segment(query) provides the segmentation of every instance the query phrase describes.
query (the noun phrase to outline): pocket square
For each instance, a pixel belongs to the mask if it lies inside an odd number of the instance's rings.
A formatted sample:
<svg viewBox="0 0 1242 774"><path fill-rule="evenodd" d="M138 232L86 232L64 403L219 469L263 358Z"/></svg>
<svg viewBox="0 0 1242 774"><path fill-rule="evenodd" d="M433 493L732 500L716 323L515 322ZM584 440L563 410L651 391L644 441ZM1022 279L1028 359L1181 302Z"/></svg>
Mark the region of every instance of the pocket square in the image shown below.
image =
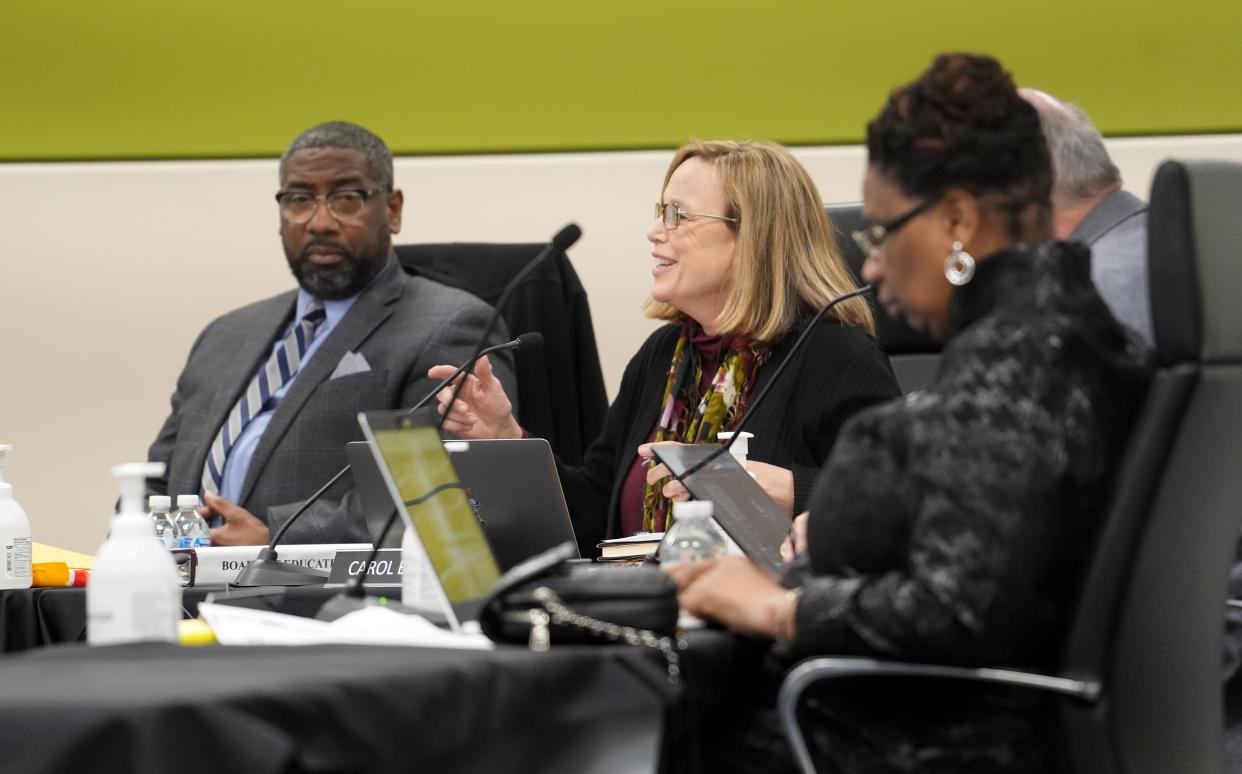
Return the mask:
<svg viewBox="0 0 1242 774"><path fill-rule="evenodd" d="M364 356L359 353L350 351L345 354L338 363L329 380L333 380L342 377L358 373L363 373L371 371L371 366Z"/></svg>

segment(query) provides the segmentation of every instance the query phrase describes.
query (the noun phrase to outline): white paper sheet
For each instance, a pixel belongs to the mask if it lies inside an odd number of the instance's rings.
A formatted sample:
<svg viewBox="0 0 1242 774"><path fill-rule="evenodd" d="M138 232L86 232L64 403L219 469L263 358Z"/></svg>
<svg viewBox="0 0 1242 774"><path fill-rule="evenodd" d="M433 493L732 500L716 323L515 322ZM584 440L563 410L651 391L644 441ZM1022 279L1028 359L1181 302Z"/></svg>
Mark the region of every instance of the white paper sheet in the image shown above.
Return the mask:
<svg viewBox="0 0 1242 774"><path fill-rule="evenodd" d="M199 613L212 629L218 642L224 645L307 645L332 643L482 649L491 649L495 645L481 633L456 634L440 628L419 616L402 613L380 606L368 606L330 622L273 612L204 602L199 604Z"/></svg>

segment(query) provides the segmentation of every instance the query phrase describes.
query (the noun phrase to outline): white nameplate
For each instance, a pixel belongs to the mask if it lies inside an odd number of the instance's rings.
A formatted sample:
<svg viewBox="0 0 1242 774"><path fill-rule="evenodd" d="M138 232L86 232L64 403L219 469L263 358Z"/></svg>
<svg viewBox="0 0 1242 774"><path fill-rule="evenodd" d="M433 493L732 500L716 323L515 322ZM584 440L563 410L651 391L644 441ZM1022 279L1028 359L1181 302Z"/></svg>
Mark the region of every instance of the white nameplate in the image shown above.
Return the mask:
<svg viewBox="0 0 1242 774"><path fill-rule="evenodd" d="M254 560L264 546L253 545L249 546L214 546L195 549L198 561L194 585L202 586L227 584L235 580L239 572ZM318 570L331 572L334 558L338 551L357 551L370 550L371 544L354 543L350 544L325 544L281 545L276 548L278 560Z"/></svg>

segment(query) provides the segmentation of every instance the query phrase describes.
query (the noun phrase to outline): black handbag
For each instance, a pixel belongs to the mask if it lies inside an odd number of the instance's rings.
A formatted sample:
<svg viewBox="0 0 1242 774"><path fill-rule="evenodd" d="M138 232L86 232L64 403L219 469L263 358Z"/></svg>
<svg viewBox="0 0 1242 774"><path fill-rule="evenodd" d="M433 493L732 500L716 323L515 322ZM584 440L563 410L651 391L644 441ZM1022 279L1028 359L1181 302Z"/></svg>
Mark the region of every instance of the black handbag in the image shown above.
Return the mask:
<svg viewBox="0 0 1242 774"><path fill-rule="evenodd" d="M622 642L660 650L668 665L670 680L676 681L680 673L678 651L683 645L676 630L679 611L675 582L655 566L620 567L569 561L577 556L575 544L567 542L514 566L498 580L486 600L479 620L483 633L495 642L524 643L537 652L546 650L553 644L576 644Z"/></svg>

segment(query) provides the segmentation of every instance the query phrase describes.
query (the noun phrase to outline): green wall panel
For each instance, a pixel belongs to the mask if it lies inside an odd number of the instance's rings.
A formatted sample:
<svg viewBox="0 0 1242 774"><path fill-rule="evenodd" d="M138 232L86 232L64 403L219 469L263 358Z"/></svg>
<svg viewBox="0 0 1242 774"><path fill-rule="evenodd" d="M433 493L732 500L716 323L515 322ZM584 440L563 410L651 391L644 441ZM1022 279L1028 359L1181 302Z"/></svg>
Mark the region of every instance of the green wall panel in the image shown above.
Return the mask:
<svg viewBox="0 0 1242 774"><path fill-rule="evenodd" d="M687 2L672 0L560 0L436 2L425 0L200 0L47 0L41 3L0 0L0 160L234 157L275 155L298 131L320 120L341 117L367 124L402 154L612 149L674 146L687 137L769 137L791 144L854 143L890 88L916 75L939 50L977 50L997 54L1022 82L1080 102L1109 135L1242 131L1242 3L1237 0L1047 0L1038 3L1013 0L790 0Z"/></svg>

